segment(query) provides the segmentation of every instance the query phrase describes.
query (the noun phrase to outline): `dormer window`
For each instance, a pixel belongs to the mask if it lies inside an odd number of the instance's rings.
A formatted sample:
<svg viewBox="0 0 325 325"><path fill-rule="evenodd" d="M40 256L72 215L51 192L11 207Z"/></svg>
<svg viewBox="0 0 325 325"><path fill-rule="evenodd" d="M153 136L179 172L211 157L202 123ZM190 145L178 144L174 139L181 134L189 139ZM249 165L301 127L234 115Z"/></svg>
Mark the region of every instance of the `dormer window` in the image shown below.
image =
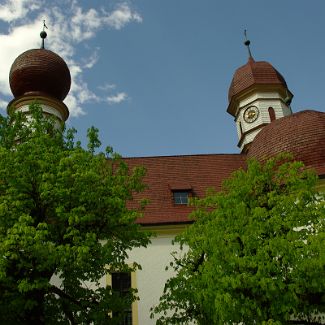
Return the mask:
<svg viewBox="0 0 325 325"><path fill-rule="evenodd" d="M172 196L172 200L175 206L176 205L188 205L189 203L189 198L193 196L192 193L192 188L190 184L186 182L180 181L176 181L172 183L169 183L169 187L171 191Z"/></svg>
<svg viewBox="0 0 325 325"><path fill-rule="evenodd" d="M189 200L189 190L176 190L178 191L173 191L173 196L174 204L177 205L187 205Z"/></svg>

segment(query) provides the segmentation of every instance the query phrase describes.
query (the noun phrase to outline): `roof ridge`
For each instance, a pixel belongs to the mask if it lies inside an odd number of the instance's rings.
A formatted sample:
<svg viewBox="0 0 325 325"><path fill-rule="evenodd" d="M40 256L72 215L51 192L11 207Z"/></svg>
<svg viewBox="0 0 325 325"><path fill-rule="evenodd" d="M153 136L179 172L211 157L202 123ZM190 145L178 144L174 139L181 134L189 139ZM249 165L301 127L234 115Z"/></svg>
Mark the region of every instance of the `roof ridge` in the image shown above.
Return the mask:
<svg viewBox="0 0 325 325"><path fill-rule="evenodd" d="M188 154L164 155L159 155L153 156L155 155L149 156L140 156L134 157L136 156L130 157L126 156L122 156L122 159L133 159L152 158L164 158L183 157L189 157L208 156L240 156L245 157L246 155L242 153L209 153L205 154Z"/></svg>

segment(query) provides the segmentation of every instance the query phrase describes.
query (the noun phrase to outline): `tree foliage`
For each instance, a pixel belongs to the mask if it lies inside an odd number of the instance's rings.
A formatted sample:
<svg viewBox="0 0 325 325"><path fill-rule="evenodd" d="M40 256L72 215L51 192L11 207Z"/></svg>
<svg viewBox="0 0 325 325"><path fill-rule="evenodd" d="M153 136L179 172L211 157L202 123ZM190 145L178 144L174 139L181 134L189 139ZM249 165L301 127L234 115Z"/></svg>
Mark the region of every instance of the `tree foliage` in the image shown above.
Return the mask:
<svg viewBox="0 0 325 325"><path fill-rule="evenodd" d="M193 214L195 221L185 232L177 237L176 242L189 250L180 257L176 257L172 266L176 273L166 284L160 303L153 311L159 315L158 324L188 324L192 322L199 324L318 324L324 323L325 303L325 200L324 195L315 190L317 178L313 172L305 169L302 163L291 161L289 156L280 156L261 164L256 161L250 161L247 170L239 170L225 183L222 191L218 193L210 191L205 198L195 200L196 210Z"/></svg>
<svg viewBox="0 0 325 325"><path fill-rule="evenodd" d="M135 298L134 291L124 297L116 296L112 290L99 285L100 279L112 270L130 271L132 267L126 266L127 251L134 247L145 246L148 242L148 235L140 230L135 221L139 214L136 210L128 210L126 202L132 198L132 192L142 190L143 169L139 168L129 171L125 163L109 148L103 153L94 154L100 143L97 129L91 128L88 132L88 150L83 149L74 139L74 130L62 131L57 128L54 121L44 116L37 105L30 106L31 118L18 114L9 118L2 117L0 121L0 324L115 324L118 320L109 318L112 312L122 312Z"/></svg>

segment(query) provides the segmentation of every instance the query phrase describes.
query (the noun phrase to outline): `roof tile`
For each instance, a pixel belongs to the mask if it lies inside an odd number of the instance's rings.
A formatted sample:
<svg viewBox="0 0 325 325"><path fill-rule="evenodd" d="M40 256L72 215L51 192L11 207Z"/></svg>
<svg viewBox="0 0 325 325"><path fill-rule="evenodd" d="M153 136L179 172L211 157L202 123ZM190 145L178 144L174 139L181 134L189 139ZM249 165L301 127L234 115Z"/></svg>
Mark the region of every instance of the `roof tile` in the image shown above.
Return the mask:
<svg viewBox="0 0 325 325"><path fill-rule="evenodd" d="M281 152L291 152L297 160L303 161L306 166L316 169L317 173L321 175L325 174L325 113L311 110L305 110L282 118L274 121L262 129L257 135L251 145L248 152L248 158L254 157L260 160L265 160Z"/></svg>
<svg viewBox="0 0 325 325"><path fill-rule="evenodd" d="M148 199L149 203L145 209L143 218L138 219L138 223L146 225L152 224L185 223L190 221L188 215L194 208L184 205L174 205L173 200L171 184L190 186L193 195L200 198L204 196L208 188L214 188L219 191L223 180L230 176L233 171L245 166L245 155L241 154L211 154L209 155L166 156L158 157L124 158L130 168L137 166L144 166L147 171L144 181L148 188L140 194L136 194L133 202L130 202L130 207L134 207L138 201L144 198Z"/></svg>
<svg viewBox="0 0 325 325"><path fill-rule="evenodd" d="M240 93L244 90L255 84L260 84L258 85L267 84L278 84L282 85L287 89L287 85L282 75L269 63L265 61L254 61L251 57L246 64L240 67L236 70L231 83L228 94L229 103L233 97Z"/></svg>

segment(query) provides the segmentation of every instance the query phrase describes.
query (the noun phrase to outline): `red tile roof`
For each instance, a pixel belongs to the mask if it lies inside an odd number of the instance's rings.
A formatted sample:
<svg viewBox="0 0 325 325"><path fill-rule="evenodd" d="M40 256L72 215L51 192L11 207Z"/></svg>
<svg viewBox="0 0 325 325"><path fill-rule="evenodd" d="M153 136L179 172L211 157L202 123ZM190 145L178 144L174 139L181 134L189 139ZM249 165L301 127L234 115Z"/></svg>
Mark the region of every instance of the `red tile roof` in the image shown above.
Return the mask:
<svg viewBox="0 0 325 325"><path fill-rule="evenodd" d="M255 62L253 58L249 58L248 62L244 65L240 67L235 71L229 90L228 95L228 99L230 103L232 98L244 90L248 88L253 85L283 85L286 89L287 87L285 80L281 74L269 63L265 61L256 61Z"/></svg>
<svg viewBox="0 0 325 325"><path fill-rule="evenodd" d="M245 166L245 155L239 154L211 154L207 155L166 156L133 158L124 158L129 167L140 166L145 166L147 173L144 182L149 186L143 193L135 195L135 201L144 198L148 198L150 203L145 207L144 217L137 221L144 225L183 223L189 222L188 215L194 208L183 205L174 205L172 195L172 190L179 189L187 190L190 189L195 197L203 197L208 188L220 189L222 181L230 175L234 171ZM131 202L130 206L134 205Z"/></svg>
<svg viewBox="0 0 325 325"><path fill-rule="evenodd" d="M325 113L311 110L305 110L274 121L262 129L256 136L249 149L247 156L263 160L267 159L281 152L291 152L297 160L303 161L305 165L316 169L318 175L325 175Z"/></svg>
<svg viewBox="0 0 325 325"><path fill-rule="evenodd" d="M145 225L173 224L190 222L188 215L194 208L184 205L174 205L173 200L172 190L189 190L197 197L203 197L209 187L219 191L223 180L230 176L233 171L246 166L246 159L252 157L262 160L269 158L281 152L292 152L297 160L301 160L308 166L315 168L319 175L325 175L325 113L307 110L274 121L262 129L252 143L247 156L243 154L219 154L172 156L143 157L137 158L124 158L130 168L137 166L144 166L147 171L144 181L149 187L143 192L135 195L135 201L130 203L130 207L135 206L136 202L143 198L147 198L150 203L145 207L144 217L139 219L138 223Z"/></svg>

